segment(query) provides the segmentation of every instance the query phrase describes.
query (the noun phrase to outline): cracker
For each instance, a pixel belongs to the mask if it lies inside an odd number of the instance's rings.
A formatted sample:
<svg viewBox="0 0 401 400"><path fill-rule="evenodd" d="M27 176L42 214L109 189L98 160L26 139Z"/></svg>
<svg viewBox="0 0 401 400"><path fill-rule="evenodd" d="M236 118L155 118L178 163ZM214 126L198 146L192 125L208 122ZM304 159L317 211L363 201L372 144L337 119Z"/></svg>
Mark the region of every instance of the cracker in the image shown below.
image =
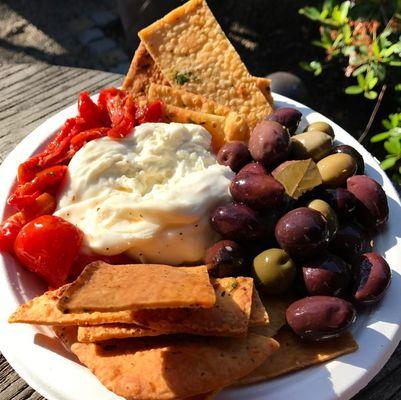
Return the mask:
<svg viewBox="0 0 401 400"><path fill-rule="evenodd" d="M280 343L280 349L246 377L241 379L237 384L248 384L274 378L279 376L331 360L342 355L356 351L358 346L350 332L346 332L337 338L319 342L305 342L300 339L288 328L282 328L274 338Z"/></svg>
<svg viewBox="0 0 401 400"><path fill-rule="evenodd" d="M252 278L239 277L237 278L227 278L215 279L213 283L216 295L216 303L213 308L207 309L195 309L141 310L136 313L135 317L138 324L160 331L186 333L213 336L243 336L247 334L252 302L253 282Z"/></svg>
<svg viewBox="0 0 401 400"><path fill-rule="evenodd" d="M275 335L282 327L286 325L286 318L285 316L286 310L291 303L295 301L299 297L294 293L289 292L285 294L280 296L270 296L262 295L261 298L264 305L267 311L269 318L269 324L264 326L255 326L250 329L252 332L270 337Z"/></svg>
<svg viewBox="0 0 401 400"><path fill-rule="evenodd" d="M96 344L74 343L71 349L81 362L89 368L105 387L126 399L166 400L189 397L219 389L223 386L230 385L256 368L280 346L274 339L256 335L250 335L242 339L224 338L214 338L190 336L164 336L148 338L115 341L102 345Z"/></svg>
<svg viewBox="0 0 401 400"><path fill-rule="evenodd" d="M57 303L69 285L66 285L56 290L47 292L42 295L31 300L24 304L19 306L17 310L10 316L9 323L23 323L43 325L62 326L70 326L77 325L81 326L114 323L135 323L134 311L98 312L76 313L71 313L65 314L57 308Z"/></svg>
<svg viewBox="0 0 401 400"><path fill-rule="evenodd" d="M149 103L159 100L167 104L173 105L177 107L185 108L194 111L223 116L228 115L231 110L227 107L207 99L200 95L188 92L179 88L174 88L170 86L152 83L149 85L148 98Z"/></svg>
<svg viewBox="0 0 401 400"><path fill-rule="evenodd" d="M255 287L253 289L252 297L252 301L251 312L249 322L249 326L265 326L269 324L269 316L267 312Z"/></svg>
<svg viewBox="0 0 401 400"><path fill-rule="evenodd" d="M168 122L191 123L201 125L211 134L212 140L212 147L214 152L218 152L220 148L225 142L225 132L224 134L226 119L225 117L206 113L191 110L168 104L164 104L163 108L165 120Z"/></svg>
<svg viewBox="0 0 401 400"><path fill-rule="evenodd" d="M271 113L272 109L238 55L219 25L204 0L191 0L139 32L139 36L164 76L173 87L181 87L187 91L202 95L209 99L226 106L236 112L246 120L251 128L259 121Z"/></svg>
<svg viewBox="0 0 401 400"><path fill-rule="evenodd" d="M88 326L80 326L78 329L78 341L84 343L92 343L104 341L112 339L123 339L137 337L148 337L168 334L169 332L158 331L150 328L139 326L135 324L106 324L108 325Z"/></svg>
<svg viewBox="0 0 401 400"><path fill-rule="evenodd" d="M212 307L216 300L215 293L209 279L208 271L206 266L191 267L174 267L165 265L145 264L111 265L101 261L88 264L76 281L69 285L58 302L58 308L63 311L73 312L86 310L93 311L120 311L133 309L150 308L183 307Z"/></svg>
<svg viewBox="0 0 401 400"><path fill-rule="evenodd" d="M122 87L124 90L128 90L133 96L136 101L142 101L146 100L149 87L152 82L162 84L168 84L167 80L163 76L159 68L155 64L143 43L140 43L134 55L128 72L124 80Z"/></svg>
<svg viewBox="0 0 401 400"><path fill-rule="evenodd" d="M152 83L167 86L168 88L169 84L168 81L164 78L162 73L155 63L151 56L142 42L141 42L136 50L129 69L122 85L122 88L129 91L137 101L142 101L146 100ZM262 93L271 106L273 106L273 101L270 88L271 80L266 78L254 77L256 85ZM221 107L225 106L219 105Z"/></svg>
<svg viewBox="0 0 401 400"><path fill-rule="evenodd" d="M246 141L249 133L249 128L246 122L235 112L230 112L225 116L221 116L188 109L169 104L164 104L164 117L167 122L194 123L202 126L212 135L212 148L216 153L224 143L237 140L242 141Z"/></svg>

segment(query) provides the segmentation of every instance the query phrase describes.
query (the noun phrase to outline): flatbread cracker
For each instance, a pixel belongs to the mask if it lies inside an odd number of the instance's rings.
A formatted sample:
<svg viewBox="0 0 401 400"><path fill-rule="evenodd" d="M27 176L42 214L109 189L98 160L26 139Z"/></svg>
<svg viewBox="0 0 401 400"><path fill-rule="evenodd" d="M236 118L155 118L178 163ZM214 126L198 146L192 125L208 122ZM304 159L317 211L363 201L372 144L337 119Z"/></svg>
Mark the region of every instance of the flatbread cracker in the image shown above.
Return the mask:
<svg viewBox="0 0 401 400"><path fill-rule="evenodd" d="M21 323L58 326L77 326L95 325L113 323L135 323L135 312L131 311L101 312L73 313L64 313L57 308L57 303L69 285L66 285L56 290L47 292L42 295L31 300L24 304L19 306L15 312L9 318L9 323Z"/></svg>
<svg viewBox="0 0 401 400"><path fill-rule="evenodd" d="M129 69L123 83L122 88L129 91L136 101L142 102L147 100L147 95L151 82L164 85L168 83L159 68L155 64L143 43L141 42L136 50Z"/></svg>
<svg viewBox="0 0 401 400"><path fill-rule="evenodd" d="M202 95L209 99L226 106L236 112L246 120L251 128L259 121L271 113L272 108L256 85L255 79L251 76L235 50L220 27L204 0L191 0L139 32L139 36L164 76L172 87L180 87L189 92Z"/></svg>
<svg viewBox="0 0 401 400"><path fill-rule="evenodd" d="M220 148L225 142L225 129L226 117L195 111L168 104L163 104L164 118L166 122L191 123L201 125L212 135L212 147L214 152L218 152Z"/></svg>
<svg viewBox="0 0 401 400"><path fill-rule="evenodd" d="M165 265L151 264L110 265L101 261L97 261L88 265L77 279L67 287L57 304L59 309L65 312L98 311L120 311L133 309L150 308L183 307L212 307L216 300L215 293L209 279L208 271L206 266L191 267L174 267Z"/></svg>
<svg viewBox="0 0 401 400"><path fill-rule="evenodd" d="M331 360L342 355L356 351L358 346L350 332L346 332L337 338L325 341L317 342L305 342L298 338L290 329L286 327L280 330L274 338L280 343L280 349L267 360L247 376L242 379L237 383L241 385L254 383L265 380L274 378L279 376Z"/></svg>
<svg viewBox="0 0 401 400"><path fill-rule="evenodd" d="M269 316L264 305L263 304L256 288L253 288L252 298L251 315L250 313L249 325L250 327L261 326L265 326L269 324Z"/></svg>
<svg viewBox="0 0 401 400"><path fill-rule="evenodd" d="M138 324L160 331L186 333L213 336L244 336L247 334L252 302L253 282L252 278L239 277L237 278L227 278L215 279L213 283L216 295L216 303L214 307L209 309L191 309L141 310L136 313L135 317Z"/></svg>
<svg viewBox="0 0 401 400"><path fill-rule="evenodd" d="M271 296L261 295L261 299L267 311L269 317L269 321L268 325L262 326L257 326L250 328L250 331L257 334L264 335L270 337L276 335L281 328L286 325L286 318L285 316L286 310L291 303L298 299L298 297L296 293L289 292L280 296Z"/></svg>
<svg viewBox="0 0 401 400"><path fill-rule="evenodd" d="M114 339L122 339L138 337L148 337L169 334L169 332L159 331L149 328L139 326L135 324L106 324L108 325L88 326L80 326L78 329L78 341L84 343L94 343Z"/></svg>
<svg viewBox="0 0 401 400"><path fill-rule="evenodd" d="M130 91L134 98L134 99L141 102L147 100L151 84L153 83L161 85L169 86L168 81L164 78L162 73L155 63L151 56L142 42L141 42L136 50L129 69L122 85L122 89ZM273 101L270 88L271 80L266 78L253 77L257 86L271 106L273 107Z"/></svg>
<svg viewBox="0 0 401 400"><path fill-rule="evenodd" d="M179 398L184 398L220 389L223 386L231 385L240 378L248 374L278 349L279 345L274 339L252 334L242 339L224 338L214 338L190 336L164 336L149 338L114 341L103 346L98 344L73 343L71 349L81 362L89 368L105 387L126 399L147 400L167 400Z"/></svg>
<svg viewBox="0 0 401 400"><path fill-rule="evenodd" d="M212 135L212 147L214 152L217 152L224 143L235 140L246 141L248 136L249 129L245 121L235 112L231 112L226 116L221 116L188 109L169 104L163 104L164 118L165 122L192 123L201 125Z"/></svg>
<svg viewBox="0 0 401 400"><path fill-rule="evenodd" d="M207 99L200 95L188 92L179 88L174 88L170 86L150 83L148 93L148 101L153 102L159 100L167 104L173 105L177 107L185 108L194 111L211 114L222 116L226 116L231 112L230 108Z"/></svg>

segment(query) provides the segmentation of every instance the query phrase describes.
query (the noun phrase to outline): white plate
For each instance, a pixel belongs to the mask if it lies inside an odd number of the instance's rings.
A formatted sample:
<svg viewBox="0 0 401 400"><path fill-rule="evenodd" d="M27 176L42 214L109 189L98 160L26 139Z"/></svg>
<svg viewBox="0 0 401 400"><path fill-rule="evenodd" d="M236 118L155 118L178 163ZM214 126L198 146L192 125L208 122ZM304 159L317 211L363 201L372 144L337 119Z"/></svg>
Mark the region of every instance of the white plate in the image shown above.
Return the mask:
<svg viewBox="0 0 401 400"><path fill-rule="evenodd" d="M387 294L379 306L360 316L357 323L353 328L353 332L360 347L358 351L322 365L307 369L269 382L223 391L217 398L228 400L240 399L309 400L317 400L348 399L364 387L383 366L395 349L400 339L401 314L399 310L401 287L401 207L400 200L393 186L374 158L354 139L337 125L318 113L299 103L278 95L273 95L278 107L289 106L298 108L305 116L300 129L308 122L325 120L333 126L337 140L352 145L363 155L366 165L367 174L379 182L387 193L390 211L390 219L386 229L376 240L375 250L386 258L392 269L393 276L392 283ZM0 256L0 290L1 296L0 321L0 348L5 357L21 377L36 390L49 400L91 400L122 399L105 389L86 368L77 363L73 355L68 353L48 328L25 325L9 325L6 320L18 305L43 292L44 288L34 276L22 269L11 256ZM0 180L2 187L0 194L0 220L6 215L4 211L7 197L14 180L18 165L25 160L41 146L63 123L69 117L76 115L76 106L74 105L52 117L36 129L14 149L0 167Z"/></svg>

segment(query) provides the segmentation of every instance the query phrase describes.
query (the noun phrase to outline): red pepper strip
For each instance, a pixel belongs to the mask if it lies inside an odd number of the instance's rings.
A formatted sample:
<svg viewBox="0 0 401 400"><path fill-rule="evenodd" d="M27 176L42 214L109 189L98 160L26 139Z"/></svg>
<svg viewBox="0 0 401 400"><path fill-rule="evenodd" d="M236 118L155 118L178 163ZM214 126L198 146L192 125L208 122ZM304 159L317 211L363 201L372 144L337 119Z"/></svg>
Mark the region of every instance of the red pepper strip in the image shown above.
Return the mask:
<svg viewBox="0 0 401 400"><path fill-rule="evenodd" d="M123 117L121 121L116 125L112 125L112 128L109 130L108 135L111 138L115 139L124 137L128 135L131 131L135 125L136 105L131 95L127 95L127 96L124 102L123 109Z"/></svg>
<svg viewBox="0 0 401 400"><path fill-rule="evenodd" d="M64 139L69 137L73 129L77 124L76 118L71 118L66 121L63 126L42 152L32 157L20 165L18 169L18 181L21 185L34 179L37 173L50 164L55 157L61 158L62 152L67 150L68 141ZM54 154L54 157L50 156Z"/></svg>
<svg viewBox="0 0 401 400"><path fill-rule="evenodd" d="M78 108L79 114L92 128L99 127L103 127L110 126L111 123L107 113L99 108L91 99L88 92L83 92L79 95L78 102Z"/></svg>
<svg viewBox="0 0 401 400"><path fill-rule="evenodd" d="M109 131L109 128L103 128L105 127L101 128L96 128L82 132L78 134L71 139L71 144L72 150L70 150L74 152L74 155L83 145L92 140L100 138L106 136L108 131Z"/></svg>
<svg viewBox="0 0 401 400"><path fill-rule="evenodd" d="M8 252L13 253L14 245L15 240L19 232L26 223L27 222L21 212L16 212L18 213L12 215L0 224L0 252Z"/></svg>
<svg viewBox="0 0 401 400"><path fill-rule="evenodd" d="M24 209L20 212L24 215L24 220L27 222L34 219L39 216L44 215L50 215L55 211L56 207L56 201L54 197L50 194L45 192L38 196L32 206Z"/></svg>
<svg viewBox="0 0 401 400"><path fill-rule="evenodd" d="M61 183L67 170L67 166L55 166L46 169L38 173L32 181L27 183L18 185L13 194L8 198L8 204L15 206L20 209L30 206L41 193Z"/></svg>
<svg viewBox="0 0 401 400"><path fill-rule="evenodd" d="M113 88L111 89L107 89L101 92L99 96L98 105L100 109L108 113L109 118L111 122L111 126L114 127L120 124L124 117L124 106L126 98L131 96L125 91Z"/></svg>
<svg viewBox="0 0 401 400"><path fill-rule="evenodd" d="M139 125L140 124L148 122L158 122L162 121L163 115L163 103L160 101L155 101L155 102L145 107L141 108L138 109L135 117Z"/></svg>

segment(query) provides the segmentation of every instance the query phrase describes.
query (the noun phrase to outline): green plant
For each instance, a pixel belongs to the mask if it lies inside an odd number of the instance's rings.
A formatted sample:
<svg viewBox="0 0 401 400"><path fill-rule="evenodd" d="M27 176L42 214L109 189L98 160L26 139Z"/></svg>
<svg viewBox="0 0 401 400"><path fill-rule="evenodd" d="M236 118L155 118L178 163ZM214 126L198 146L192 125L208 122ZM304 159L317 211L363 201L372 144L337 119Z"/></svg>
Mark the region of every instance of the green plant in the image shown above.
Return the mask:
<svg viewBox="0 0 401 400"><path fill-rule="evenodd" d="M377 134L372 137L371 140L372 143L383 142L384 148L388 154L385 158L381 163L381 167L385 170L395 170L395 168L400 175L401 173L401 168L400 164L401 156L401 112L399 113L390 114L388 118L383 120L382 124L386 131Z"/></svg>
<svg viewBox="0 0 401 400"><path fill-rule="evenodd" d="M346 63L344 75L354 81L344 89L348 95L362 95L369 100L377 100L364 132L360 135L359 141L362 142L368 134L381 104L386 91L393 96L396 103L401 104L401 0L385 1L374 0L346 1L324 0L321 8L311 7L305 7L299 10L300 14L319 24L320 39L311 42L325 51L325 60L316 60L301 63L302 67L318 76L333 63L334 58ZM388 118L382 121L386 131L372 137L370 142L375 143L384 141L384 148L387 154L381 165L383 169L394 171L401 182L401 113L397 112L388 116Z"/></svg>

